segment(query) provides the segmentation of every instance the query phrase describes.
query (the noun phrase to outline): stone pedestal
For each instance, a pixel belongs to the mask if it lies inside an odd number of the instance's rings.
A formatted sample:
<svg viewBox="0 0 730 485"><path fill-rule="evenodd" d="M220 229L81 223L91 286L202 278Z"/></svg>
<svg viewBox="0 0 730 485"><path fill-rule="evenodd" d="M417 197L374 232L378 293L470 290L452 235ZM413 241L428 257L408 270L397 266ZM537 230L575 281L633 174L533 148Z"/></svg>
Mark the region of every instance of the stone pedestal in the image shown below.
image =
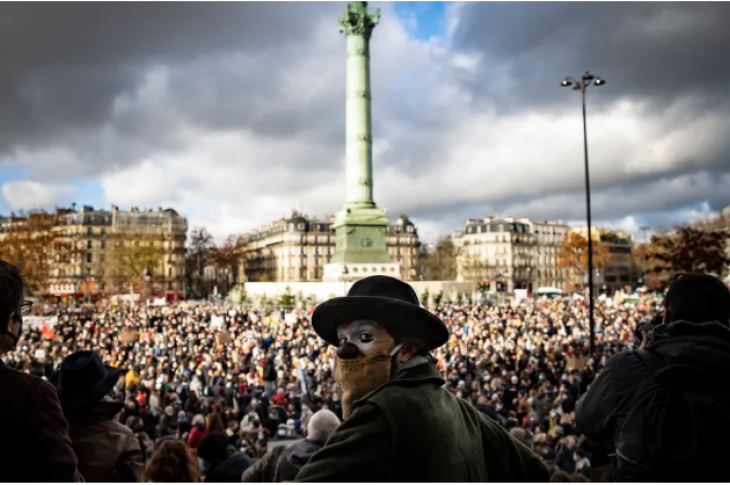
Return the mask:
<svg viewBox="0 0 730 485"><path fill-rule="evenodd" d="M388 262L382 263L366 262L358 263L349 262L345 263L329 263L324 266L323 282L335 282L350 283L369 276L378 275L384 275L401 278L401 270L400 263L396 262Z"/></svg>

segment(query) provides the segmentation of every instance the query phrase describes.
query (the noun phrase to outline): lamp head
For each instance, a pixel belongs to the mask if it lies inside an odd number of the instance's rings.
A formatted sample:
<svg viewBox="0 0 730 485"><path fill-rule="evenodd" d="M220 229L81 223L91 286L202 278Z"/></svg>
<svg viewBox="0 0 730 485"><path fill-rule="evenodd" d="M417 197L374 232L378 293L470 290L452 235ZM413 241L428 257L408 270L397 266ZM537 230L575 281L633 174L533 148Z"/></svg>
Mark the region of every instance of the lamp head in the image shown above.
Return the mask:
<svg viewBox="0 0 730 485"><path fill-rule="evenodd" d="M589 71L586 71L583 76L582 79L587 82L589 83L590 82L595 78Z"/></svg>
<svg viewBox="0 0 730 485"><path fill-rule="evenodd" d="M597 86L601 86L607 83L606 82L606 81L599 77L597 77L594 82L594 85Z"/></svg>
<svg viewBox="0 0 730 485"><path fill-rule="evenodd" d="M564 87L568 87L572 85L573 83L570 79L566 78L561 82L561 86Z"/></svg>

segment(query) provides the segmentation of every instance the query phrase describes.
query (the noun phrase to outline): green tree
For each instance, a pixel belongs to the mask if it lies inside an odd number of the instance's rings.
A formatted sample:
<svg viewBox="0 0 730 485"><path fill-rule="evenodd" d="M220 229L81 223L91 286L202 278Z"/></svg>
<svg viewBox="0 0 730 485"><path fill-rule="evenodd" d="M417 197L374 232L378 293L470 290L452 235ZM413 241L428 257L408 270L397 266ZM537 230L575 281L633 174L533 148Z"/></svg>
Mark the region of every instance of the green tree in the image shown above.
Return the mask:
<svg viewBox="0 0 730 485"><path fill-rule="evenodd" d="M290 287L288 286L284 288L284 293L280 296L279 301L279 305L284 308L290 308L294 306L295 298Z"/></svg>
<svg viewBox="0 0 730 485"><path fill-rule="evenodd" d="M213 237L205 228L196 228L191 231L186 254L186 271L187 285L199 295L207 295L210 290L203 277L204 273L204 268L211 263L215 245Z"/></svg>
<svg viewBox="0 0 730 485"><path fill-rule="evenodd" d="M151 281L162 274L164 251L160 245L161 241L155 234L148 234L116 233L108 235L106 241L107 247L105 258L102 278L107 289L114 291L130 290L135 291L145 289L146 284L145 275L149 275ZM124 288L128 285L132 287Z"/></svg>
<svg viewBox="0 0 730 485"><path fill-rule="evenodd" d="M434 247L426 250L424 257L424 262L423 273L426 280L433 281L452 281L456 279L457 273L457 263L458 251L454 244L450 236L444 236L439 239Z"/></svg>

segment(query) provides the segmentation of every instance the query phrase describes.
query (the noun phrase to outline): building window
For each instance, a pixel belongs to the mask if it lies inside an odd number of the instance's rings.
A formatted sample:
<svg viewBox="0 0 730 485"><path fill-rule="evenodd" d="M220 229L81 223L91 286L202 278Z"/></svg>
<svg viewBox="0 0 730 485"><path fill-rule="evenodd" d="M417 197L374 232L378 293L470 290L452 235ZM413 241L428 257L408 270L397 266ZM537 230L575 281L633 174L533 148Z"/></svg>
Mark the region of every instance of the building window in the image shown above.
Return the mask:
<svg viewBox="0 0 730 485"><path fill-rule="evenodd" d="M297 227L298 227L298 230L305 230L305 224L303 223L299 223Z"/></svg>
<svg viewBox="0 0 730 485"><path fill-rule="evenodd" d="M92 255L91 253L87 253L87 259L86 257L87 263L91 263L92 261Z"/></svg>
<svg viewBox="0 0 730 485"><path fill-rule="evenodd" d="M92 242L93 241L89 240L87 242L87 249L92 249L93 245L92 247Z"/></svg>

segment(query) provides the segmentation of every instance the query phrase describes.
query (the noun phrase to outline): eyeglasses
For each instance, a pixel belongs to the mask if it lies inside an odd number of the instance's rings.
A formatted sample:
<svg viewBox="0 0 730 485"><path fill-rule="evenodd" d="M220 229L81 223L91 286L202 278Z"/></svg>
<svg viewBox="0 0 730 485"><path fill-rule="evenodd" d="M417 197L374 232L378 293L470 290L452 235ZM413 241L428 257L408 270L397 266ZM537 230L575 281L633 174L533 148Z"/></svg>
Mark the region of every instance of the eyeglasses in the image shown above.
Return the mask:
<svg viewBox="0 0 730 485"><path fill-rule="evenodd" d="M21 316L28 316L30 313L33 302L29 301L25 301L21 304L20 308L20 312L19 312Z"/></svg>

